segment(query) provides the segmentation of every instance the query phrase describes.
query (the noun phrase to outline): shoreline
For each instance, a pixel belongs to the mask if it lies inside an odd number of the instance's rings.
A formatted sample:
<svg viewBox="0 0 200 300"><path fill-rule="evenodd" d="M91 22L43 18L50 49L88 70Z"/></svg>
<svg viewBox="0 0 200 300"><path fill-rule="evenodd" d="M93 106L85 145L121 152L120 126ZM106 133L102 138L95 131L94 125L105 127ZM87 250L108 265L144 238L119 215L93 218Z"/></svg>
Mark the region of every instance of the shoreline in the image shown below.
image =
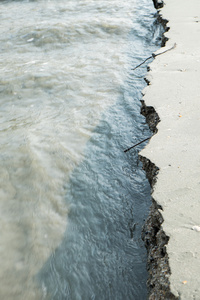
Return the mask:
<svg viewBox="0 0 200 300"><path fill-rule="evenodd" d="M155 58L148 68L147 79L149 84L144 90L141 112L146 118L151 130L156 133L147 145L140 153L139 157L143 164L144 170L152 188L152 204L149 215L144 226L142 235L147 251L147 268L149 275L147 284L149 292L149 300L168 299L200 300L200 283L198 267L200 263L200 224L199 220L200 208L198 201L200 194L200 134L198 130L200 126L200 118L198 114L200 89L198 81L200 73L200 43L199 39L200 25L200 3L196 0L189 4L187 0L180 0L176 2L169 0L164 4L162 0L153 0L155 8L159 9L158 14L159 21L165 26L166 31L163 38L162 50L167 50L176 42L176 48L169 52Z"/></svg>

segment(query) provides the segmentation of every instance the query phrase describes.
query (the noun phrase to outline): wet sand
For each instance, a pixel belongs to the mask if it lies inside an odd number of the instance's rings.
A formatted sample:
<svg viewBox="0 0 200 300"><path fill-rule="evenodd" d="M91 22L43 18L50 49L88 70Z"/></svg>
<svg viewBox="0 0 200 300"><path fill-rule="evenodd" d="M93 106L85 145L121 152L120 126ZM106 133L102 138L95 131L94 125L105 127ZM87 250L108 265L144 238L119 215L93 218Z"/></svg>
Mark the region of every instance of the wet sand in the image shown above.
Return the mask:
<svg viewBox="0 0 200 300"><path fill-rule="evenodd" d="M199 274L200 260L200 116L199 112L200 106L200 0L191 1L185 0L168 0L160 12L161 17L169 21L166 26L171 29L164 35L169 39L164 47L157 52L161 52L171 47L176 43L176 48L162 55L156 57L151 64L147 79L151 84L143 91L144 95L143 100L147 106L153 106L159 115L160 121L157 126L158 132L150 141L146 148L140 153L143 157L147 158L159 168L156 182L153 188L152 196L158 206L158 211L163 219L160 230L164 231L169 240L166 246L167 258L171 273L165 275L169 280L171 295L158 299L171 299L175 298L184 300L195 299L200 299L200 278Z"/></svg>

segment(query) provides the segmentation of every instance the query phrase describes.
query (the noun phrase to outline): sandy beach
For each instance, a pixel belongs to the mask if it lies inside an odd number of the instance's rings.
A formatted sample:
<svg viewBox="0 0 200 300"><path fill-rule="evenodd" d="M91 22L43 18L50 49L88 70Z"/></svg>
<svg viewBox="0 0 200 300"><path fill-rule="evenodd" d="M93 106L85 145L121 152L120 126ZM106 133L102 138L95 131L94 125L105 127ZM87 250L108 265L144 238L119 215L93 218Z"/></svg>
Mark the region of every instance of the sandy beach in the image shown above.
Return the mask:
<svg viewBox="0 0 200 300"><path fill-rule="evenodd" d="M167 258L171 274L165 274L169 281L171 295L159 299L179 299L183 300L200 299L200 192L200 116L199 111L200 105L200 5L200 0L166 0L164 7L159 11L162 18L168 20L167 26L170 30L164 34L168 39L164 47L156 53L163 52L176 44L176 48L156 57L150 67L147 78L150 83L143 92L146 106L153 106L161 121L157 126L158 132L151 139L147 146L140 154L149 160L159 168L156 182L153 188L152 196L158 206L158 211L164 219L160 229L170 238L165 248L167 252ZM158 299L152 295L150 299Z"/></svg>

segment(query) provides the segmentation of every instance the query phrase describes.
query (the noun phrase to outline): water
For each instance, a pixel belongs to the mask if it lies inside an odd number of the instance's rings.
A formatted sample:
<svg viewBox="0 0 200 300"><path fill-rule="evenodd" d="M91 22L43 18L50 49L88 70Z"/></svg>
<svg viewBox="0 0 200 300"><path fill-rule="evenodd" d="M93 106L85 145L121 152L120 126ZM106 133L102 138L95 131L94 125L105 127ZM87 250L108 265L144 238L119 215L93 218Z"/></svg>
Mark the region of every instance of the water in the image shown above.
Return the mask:
<svg viewBox="0 0 200 300"><path fill-rule="evenodd" d="M132 73L131 68L138 64L159 47L160 28L155 25L155 11L151 0L129 0L123 3L118 0L104 0L39 1L0 1L0 120L1 124L0 163L0 219L1 233L0 256L0 300L29 300L128 299L146 299L146 288L145 251L140 235L143 221L147 214L150 200L150 188L137 157L137 152L141 147L124 155L124 149L150 135L149 129L140 113L141 90L145 85L143 78L146 71L146 65Z"/></svg>

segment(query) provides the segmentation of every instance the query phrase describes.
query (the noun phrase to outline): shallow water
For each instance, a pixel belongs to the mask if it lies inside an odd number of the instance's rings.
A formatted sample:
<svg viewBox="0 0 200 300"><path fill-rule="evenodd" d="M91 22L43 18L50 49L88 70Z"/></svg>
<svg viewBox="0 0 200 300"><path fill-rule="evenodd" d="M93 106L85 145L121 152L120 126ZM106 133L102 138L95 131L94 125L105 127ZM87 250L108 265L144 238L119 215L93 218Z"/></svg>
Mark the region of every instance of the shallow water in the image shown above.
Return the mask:
<svg viewBox="0 0 200 300"><path fill-rule="evenodd" d="M1 200L0 205L1 244L0 251L0 299L12 300L70 299L145 299L146 295L145 281L147 276L145 268L145 250L140 236L142 223L147 213L150 202L150 188L137 157L138 149L125 154L123 150L132 144L151 135L144 119L140 114L140 102L142 89L145 85L143 78L146 72L146 65L134 72L130 70L159 47L160 28L155 23L155 11L151 0L134 0L123 3L118 0L105 1L101 0L39 1L0 1L0 8L0 120L1 124L0 165Z"/></svg>

